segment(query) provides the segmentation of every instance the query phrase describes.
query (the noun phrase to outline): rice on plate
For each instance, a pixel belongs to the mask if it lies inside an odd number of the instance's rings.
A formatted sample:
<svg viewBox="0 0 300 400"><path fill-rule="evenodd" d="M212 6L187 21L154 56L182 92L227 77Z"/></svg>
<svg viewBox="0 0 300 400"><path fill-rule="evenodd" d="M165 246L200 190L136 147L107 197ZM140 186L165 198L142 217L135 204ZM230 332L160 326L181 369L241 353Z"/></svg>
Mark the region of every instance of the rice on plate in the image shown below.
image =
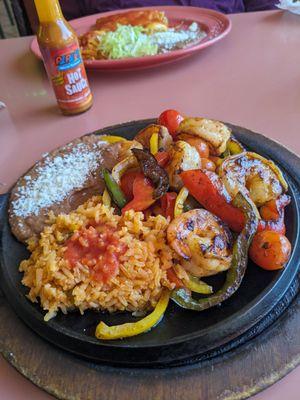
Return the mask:
<svg viewBox="0 0 300 400"><path fill-rule="evenodd" d="M64 314L70 309L78 308L82 314L87 309L114 311L142 311L152 309L159 300L163 287L174 288L174 284L168 281L166 271L173 266L174 252L166 242L167 219L162 216L153 216L145 220L142 212L127 211L123 216L114 215L114 209L104 206L101 201L101 196L97 196L88 201L69 214L50 215L49 226L46 226L38 239L33 238L28 241L28 248L32 253L29 259L21 262L20 271L24 272L22 283L30 289L28 296L31 301L36 302L39 298L43 309L48 311L44 320L52 319L60 309ZM124 247L124 251L119 258L119 267L115 269L110 279L100 280L92 273L96 271L95 265L86 266L79 261L73 267L65 255L67 250L66 242L76 241L76 233L88 228L92 232L98 226L113 229L115 236ZM115 246L111 246L110 251L116 251Z"/></svg>

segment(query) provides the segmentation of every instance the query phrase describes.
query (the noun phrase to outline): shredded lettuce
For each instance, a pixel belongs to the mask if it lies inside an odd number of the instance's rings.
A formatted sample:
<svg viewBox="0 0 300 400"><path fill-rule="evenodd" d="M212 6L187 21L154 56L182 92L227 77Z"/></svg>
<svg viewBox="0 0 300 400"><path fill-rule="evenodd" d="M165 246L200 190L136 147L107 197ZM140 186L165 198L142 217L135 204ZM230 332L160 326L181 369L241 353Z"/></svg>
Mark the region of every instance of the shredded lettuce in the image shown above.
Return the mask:
<svg viewBox="0 0 300 400"><path fill-rule="evenodd" d="M122 25L118 25L117 29L114 32L110 31L103 34L99 37L99 49L106 58L111 59L117 59L133 57L139 57L149 55L156 55L158 52L158 45L154 43L148 35L143 32L143 28L140 26Z"/></svg>

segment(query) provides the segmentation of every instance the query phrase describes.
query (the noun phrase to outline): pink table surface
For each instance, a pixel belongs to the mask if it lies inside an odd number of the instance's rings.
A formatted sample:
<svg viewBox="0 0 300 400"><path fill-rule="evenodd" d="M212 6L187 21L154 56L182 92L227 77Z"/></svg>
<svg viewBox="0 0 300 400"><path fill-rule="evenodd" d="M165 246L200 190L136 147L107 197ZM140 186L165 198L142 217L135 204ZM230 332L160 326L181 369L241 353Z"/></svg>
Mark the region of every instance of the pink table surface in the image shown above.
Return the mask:
<svg viewBox="0 0 300 400"><path fill-rule="evenodd" d="M28 50L31 38L0 40L0 101L4 101L8 107L0 112L0 193L6 192L16 179L48 150L61 145L76 137L102 127L120 122L157 116L164 108L175 108L189 115L204 116L219 119L250 128L283 143L295 152L300 152L299 128L300 114L300 17L278 11L232 15L233 28L231 33L225 40L189 59L155 69L136 72L110 73L88 72L95 101L93 108L87 113L73 117L63 117L57 110L54 97L42 65ZM0 399L7 400L29 399L44 400L52 398L25 379L0 357ZM300 367L282 380L253 398L253 400L299 400Z"/></svg>

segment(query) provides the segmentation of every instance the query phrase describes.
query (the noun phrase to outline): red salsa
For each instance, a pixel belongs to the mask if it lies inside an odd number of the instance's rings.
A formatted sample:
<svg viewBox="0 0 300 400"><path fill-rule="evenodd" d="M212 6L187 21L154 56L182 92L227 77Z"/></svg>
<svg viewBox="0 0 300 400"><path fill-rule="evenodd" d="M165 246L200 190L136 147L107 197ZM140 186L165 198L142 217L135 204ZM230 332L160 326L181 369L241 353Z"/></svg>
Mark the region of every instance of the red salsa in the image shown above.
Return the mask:
<svg viewBox="0 0 300 400"><path fill-rule="evenodd" d="M120 241L115 229L106 224L89 224L88 226L74 233L71 238L66 241L66 250L64 254L65 259L69 261L70 267L74 268L78 262L89 267L92 278L98 281L106 283L108 281L113 277L116 276L119 270L119 262L120 256L126 252L127 246Z"/></svg>

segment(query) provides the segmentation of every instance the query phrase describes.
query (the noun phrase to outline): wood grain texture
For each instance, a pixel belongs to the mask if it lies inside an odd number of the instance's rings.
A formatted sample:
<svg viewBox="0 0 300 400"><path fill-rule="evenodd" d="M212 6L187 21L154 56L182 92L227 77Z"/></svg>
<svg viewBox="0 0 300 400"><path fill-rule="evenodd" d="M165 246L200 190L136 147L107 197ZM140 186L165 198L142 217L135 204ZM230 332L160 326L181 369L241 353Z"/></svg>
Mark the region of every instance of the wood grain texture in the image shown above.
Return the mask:
<svg viewBox="0 0 300 400"><path fill-rule="evenodd" d="M163 369L123 369L98 365L87 362L62 351L41 339L24 325L14 314L4 299L0 297L0 319L5 322L0 325L0 351L8 361L24 375L34 383L59 399L86 400L92 399L119 400L147 400L151 399L168 400L179 400L183 399L194 400L236 400L245 399L267 387L282 377L300 363L300 336L298 332L300 324L300 298L299 295L289 308L271 327L255 338L234 350L212 360L186 367Z"/></svg>

